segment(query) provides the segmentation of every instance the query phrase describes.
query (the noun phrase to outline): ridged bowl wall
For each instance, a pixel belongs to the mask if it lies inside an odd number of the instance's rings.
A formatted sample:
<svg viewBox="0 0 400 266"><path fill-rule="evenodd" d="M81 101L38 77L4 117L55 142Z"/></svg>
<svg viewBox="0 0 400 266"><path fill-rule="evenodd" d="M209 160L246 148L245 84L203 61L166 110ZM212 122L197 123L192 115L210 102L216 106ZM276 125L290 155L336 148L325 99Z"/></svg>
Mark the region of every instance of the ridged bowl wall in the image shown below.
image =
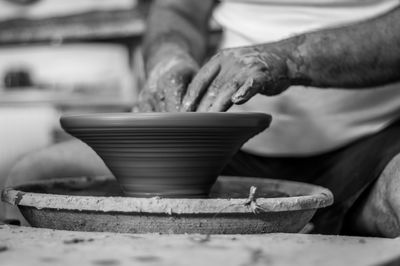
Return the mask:
<svg viewBox="0 0 400 266"><path fill-rule="evenodd" d="M61 125L69 133L89 145L103 160L115 176L126 195L138 197L151 197L155 196L170 197L202 197L206 196L223 168L246 141L269 126L271 119L269 115L258 113L193 113L118 113L65 116L61 117Z"/></svg>

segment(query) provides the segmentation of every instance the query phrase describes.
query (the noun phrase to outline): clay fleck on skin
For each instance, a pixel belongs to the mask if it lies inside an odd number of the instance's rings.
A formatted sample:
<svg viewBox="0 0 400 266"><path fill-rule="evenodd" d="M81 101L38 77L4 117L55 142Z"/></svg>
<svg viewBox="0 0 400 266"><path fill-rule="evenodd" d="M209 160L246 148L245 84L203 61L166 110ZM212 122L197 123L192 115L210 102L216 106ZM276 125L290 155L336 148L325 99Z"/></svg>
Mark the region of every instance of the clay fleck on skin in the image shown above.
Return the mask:
<svg viewBox="0 0 400 266"><path fill-rule="evenodd" d="M140 103L136 111L149 112L153 111L162 112L178 112L180 107L184 94L185 95L188 84L198 70L198 64L190 57L183 53L177 54L172 53L171 55L166 52L167 54L152 70L149 74L145 89L141 93L140 98Z"/></svg>

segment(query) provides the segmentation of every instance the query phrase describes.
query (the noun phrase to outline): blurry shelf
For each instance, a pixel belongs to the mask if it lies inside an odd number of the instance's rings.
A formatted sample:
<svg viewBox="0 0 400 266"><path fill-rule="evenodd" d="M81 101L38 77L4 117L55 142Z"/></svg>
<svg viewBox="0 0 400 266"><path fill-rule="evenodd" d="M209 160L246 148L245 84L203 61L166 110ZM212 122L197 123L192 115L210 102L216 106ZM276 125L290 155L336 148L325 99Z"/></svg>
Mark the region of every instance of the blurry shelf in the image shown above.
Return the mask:
<svg viewBox="0 0 400 266"><path fill-rule="evenodd" d="M141 36L145 28L145 18L148 11L148 4L139 4L134 9L130 10L100 11L68 16L42 19L38 20L24 19L17 19L0 22L0 45L5 45L23 43L46 42L51 42L60 43L66 40L90 40L117 39L132 38Z"/></svg>
<svg viewBox="0 0 400 266"><path fill-rule="evenodd" d="M129 100L123 100L121 96L112 96L96 97L93 95L82 95L57 92L44 92L37 90L30 89L29 91L24 91L0 92L0 106L16 106L39 105L48 104L57 107L105 107L111 108L114 107L124 109L131 109L134 102Z"/></svg>
<svg viewBox="0 0 400 266"><path fill-rule="evenodd" d="M0 22L0 45L39 43L59 43L71 41L96 41L111 40L115 41L136 39L141 37L145 30L145 22L151 1L147 0L141 0L133 9L129 10L99 11L74 15L41 19L17 19L4 21ZM210 24L211 33L217 36L217 40L219 40L221 28L213 19Z"/></svg>

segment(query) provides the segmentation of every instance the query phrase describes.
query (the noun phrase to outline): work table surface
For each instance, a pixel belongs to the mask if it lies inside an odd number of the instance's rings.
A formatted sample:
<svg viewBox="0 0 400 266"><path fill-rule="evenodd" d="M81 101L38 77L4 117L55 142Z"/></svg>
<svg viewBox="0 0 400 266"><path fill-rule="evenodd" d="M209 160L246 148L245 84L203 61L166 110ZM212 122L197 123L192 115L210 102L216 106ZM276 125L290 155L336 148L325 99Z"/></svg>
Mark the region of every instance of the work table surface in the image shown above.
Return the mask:
<svg viewBox="0 0 400 266"><path fill-rule="evenodd" d="M296 234L288 234L280 233L261 235L190 235L126 234L64 231L5 225L0 225L0 265L82 265L106 266L123 265L221 265L308 265L400 265L400 239L392 239Z"/></svg>

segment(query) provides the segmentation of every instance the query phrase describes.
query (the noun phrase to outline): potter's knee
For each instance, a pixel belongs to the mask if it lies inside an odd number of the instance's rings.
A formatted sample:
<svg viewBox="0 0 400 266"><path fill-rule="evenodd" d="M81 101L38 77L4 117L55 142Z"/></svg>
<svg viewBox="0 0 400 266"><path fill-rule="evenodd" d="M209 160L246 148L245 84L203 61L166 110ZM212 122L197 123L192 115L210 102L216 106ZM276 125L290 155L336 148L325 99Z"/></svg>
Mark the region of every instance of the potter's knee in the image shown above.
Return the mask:
<svg viewBox="0 0 400 266"><path fill-rule="evenodd" d="M376 202L376 208L381 208L379 215L375 219L382 219L380 226L380 230L383 235L389 237L396 237L400 236L400 154L392 159L387 165L384 169L374 186L372 193L376 193L373 198Z"/></svg>
<svg viewBox="0 0 400 266"><path fill-rule="evenodd" d="M7 179L7 185L18 185L27 181L67 177L82 176L111 175L111 173L96 153L83 143L79 141L75 140L71 141L60 143L26 155L17 162L11 170Z"/></svg>
<svg viewBox="0 0 400 266"><path fill-rule="evenodd" d="M400 155L397 155L388 163L374 184L373 184L365 198L357 205L353 213L352 229L358 234L383 237L396 237L400 236Z"/></svg>
<svg viewBox="0 0 400 266"><path fill-rule="evenodd" d="M34 153L30 153L21 158L17 161L15 163L10 170L7 177L5 185L8 187L14 186L25 183L29 181L38 179L42 174L42 168L40 164L40 159Z"/></svg>
<svg viewBox="0 0 400 266"><path fill-rule="evenodd" d="M387 165L379 177L376 183L380 192L379 196L381 196L387 203L391 203L396 210L400 213L400 154L396 155Z"/></svg>

